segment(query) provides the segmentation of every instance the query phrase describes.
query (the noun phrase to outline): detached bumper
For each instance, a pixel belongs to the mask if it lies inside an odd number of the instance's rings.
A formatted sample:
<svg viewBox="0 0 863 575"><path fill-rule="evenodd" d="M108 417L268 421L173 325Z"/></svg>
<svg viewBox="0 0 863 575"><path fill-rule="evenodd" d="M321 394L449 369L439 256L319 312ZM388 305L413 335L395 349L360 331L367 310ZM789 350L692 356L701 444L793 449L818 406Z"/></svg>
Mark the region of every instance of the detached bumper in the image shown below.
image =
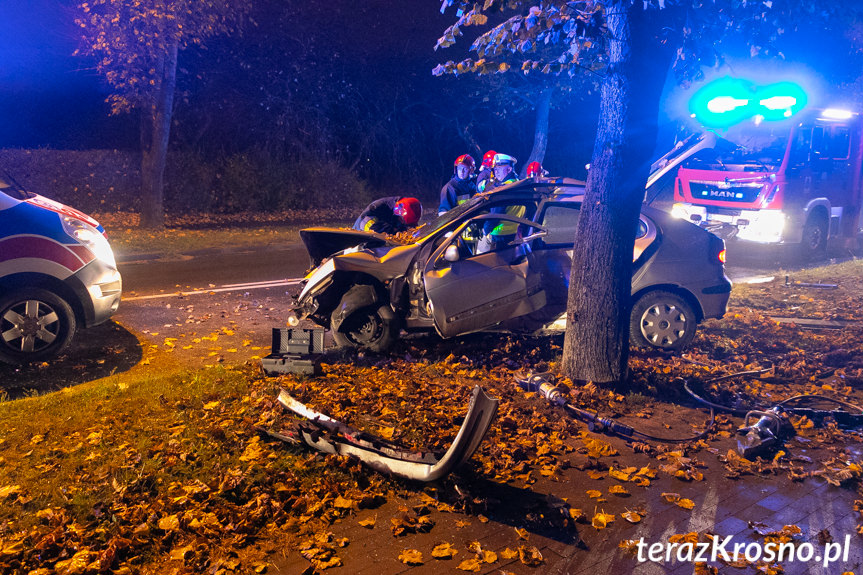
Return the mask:
<svg viewBox="0 0 863 575"><path fill-rule="evenodd" d="M270 434L281 439L306 444L323 452L354 457L375 470L410 480L430 482L445 476L462 463L468 460L477 449L488 429L496 413L499 401L488 395L477 385L473 391L468 410L463 423L454 441L447 451L440 457L430 452L407 450L378 437L357 430L312 410L292 397L282 390L278 399L283 406L308 420L309 425L301 425L298 432L290 436Z"/></svg>

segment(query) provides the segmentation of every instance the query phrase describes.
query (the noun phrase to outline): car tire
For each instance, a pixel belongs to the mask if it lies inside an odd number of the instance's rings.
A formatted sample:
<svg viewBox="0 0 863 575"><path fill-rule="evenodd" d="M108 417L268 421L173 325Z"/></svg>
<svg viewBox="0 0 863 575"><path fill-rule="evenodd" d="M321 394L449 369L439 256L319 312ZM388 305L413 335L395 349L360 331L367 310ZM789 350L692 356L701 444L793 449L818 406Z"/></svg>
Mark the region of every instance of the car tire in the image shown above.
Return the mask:
<svg viewBox="0 0 863 575"><path fill-rule="evenodd" d="M386 314L381 311L387 304L370 306L359 309L343 320L338 329L331 328L334 342L340 347L349 347L377 352L384 352L392 346L398 335L399 330L395 319L387 319Z"/></svg>
<svg viewBox="0 0 863 575"><path fill-rule="evenodd" d="M828 232L828 227L826 219L819 215L813 215L808 218L806 223L803 228L799 252L801 257L805 261L810 261L824 258L826 255Z"/></svg>
<svg viewBox="0 0 863 575"><path fill-rule="evenodd" d="M656 348L666 350L680 350L692 342L696 331L696 316L691 305L678 295L670 292L657 290L641 296L632 308L630 326L630 334L631 342L638 347Z"/></svg>
<svg viewBox="0 0 863 575"><path fill-rule="evenodd" d="M0 298L0 361L13 364L21 364L47 360L56 356L68 346L76 330L76 322L73 310L66 301L54 293L43 289L35 288L16 290Z"/></svg>

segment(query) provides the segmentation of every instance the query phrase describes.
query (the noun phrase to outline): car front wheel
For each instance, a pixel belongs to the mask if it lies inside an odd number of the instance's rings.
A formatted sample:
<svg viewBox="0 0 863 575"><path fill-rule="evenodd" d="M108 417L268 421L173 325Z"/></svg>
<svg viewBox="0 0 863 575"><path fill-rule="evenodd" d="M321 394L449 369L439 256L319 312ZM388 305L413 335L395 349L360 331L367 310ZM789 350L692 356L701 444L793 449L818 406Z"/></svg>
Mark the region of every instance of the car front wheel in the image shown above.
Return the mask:
<svg viewBox="0 0 863 575"><path fill-rule="evenodd" d="M640 347L650 347L668 350L678 350L688 345L694 337L696 329L696 316L691 306L681 296L665 291L653 291L642 296L633 306L630 323L630 337L633 344Z"/></svg>
<svg viewBox="0 0 863 575"><path fill-rule="evenodd" d="M383 352L391 347L398 335L398 329L395 318L387 318L392 315L383 308L388 307L384 304L379 306L374 305L359 309L346 318L337 329L331 328L334 342L340 347L352 347L377 352Z"/></svg>
<svg viewBox="0 0 863 575"><path fill-rule="evenodd" d="M13 364L20 364L45 360L55 357L70 343L76 328L74 312L66 301L50 291L35 288L24 290L17 290L0 298L0 361Z"/></svg>

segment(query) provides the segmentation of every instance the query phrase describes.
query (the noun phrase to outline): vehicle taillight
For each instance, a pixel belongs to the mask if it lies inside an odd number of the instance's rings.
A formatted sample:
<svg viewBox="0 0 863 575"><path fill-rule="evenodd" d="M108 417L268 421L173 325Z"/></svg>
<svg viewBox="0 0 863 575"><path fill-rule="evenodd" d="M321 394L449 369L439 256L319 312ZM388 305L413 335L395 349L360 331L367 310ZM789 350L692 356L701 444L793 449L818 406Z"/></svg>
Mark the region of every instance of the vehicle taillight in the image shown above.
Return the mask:
<svg viewBox="0 0 863 575"><path fill-rule="evenodd" d="M721 263L725 264L726 262L726 249L722 249L718 254L718 258Z"/></svg>

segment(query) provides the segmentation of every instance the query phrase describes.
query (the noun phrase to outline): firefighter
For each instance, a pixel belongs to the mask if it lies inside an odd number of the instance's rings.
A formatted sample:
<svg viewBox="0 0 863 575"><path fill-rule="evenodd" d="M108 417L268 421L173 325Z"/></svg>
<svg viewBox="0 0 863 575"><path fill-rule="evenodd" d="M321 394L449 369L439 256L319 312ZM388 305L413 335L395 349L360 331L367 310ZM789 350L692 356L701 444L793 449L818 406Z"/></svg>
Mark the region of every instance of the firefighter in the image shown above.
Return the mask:
<svg viewBox="0 0 863 575"><path fill-rule="evenodd" d="M463 154L456 159L454 165L454 174L447 184L442 188L440 198L440 205L438 209L438 216L471 198L477 192L476 183L476 177L474 176L475 162L473 158L467 154Z"/></svg>
<svg viewBox="0 0 863 575"><path fill-rule="evenodd" d="M483 192L488 184L489 180L492 176L492 168L495 154L497 153L493 150L489 150L484 155L481 163L481 167L477 175L477 192Z"/></svg>
<svg viewBox="0 0 863 575"><path fill-rule="evenodd" d="M353 224L353 229L380 233L393 234L405 231L414 226L419 220L422 214L422 206L417 198L409 197L392 196L379 199L368 205Z"/></svg>
<svg viewBox="0 0 863 575"><path fill-rule="evenodd" d="M540 162L535 161L528 164L526 171L526 178L531 178L538 179L547 175L548 174L543 168Z"/></svg>

